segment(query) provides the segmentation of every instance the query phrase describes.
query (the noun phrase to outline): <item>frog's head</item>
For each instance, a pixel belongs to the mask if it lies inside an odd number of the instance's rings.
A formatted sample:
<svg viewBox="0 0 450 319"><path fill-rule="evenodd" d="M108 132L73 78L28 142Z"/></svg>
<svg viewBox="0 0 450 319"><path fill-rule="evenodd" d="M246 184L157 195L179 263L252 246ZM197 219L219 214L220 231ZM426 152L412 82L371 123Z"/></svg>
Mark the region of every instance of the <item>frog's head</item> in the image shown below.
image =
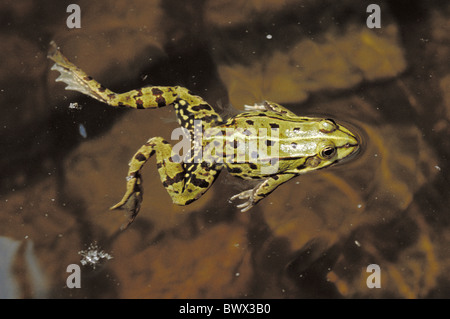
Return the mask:
<svg viewBox="0 0 450 319"><path fill-rule="evenodd" d="M304 123L303 131L297 132L297 137L302 144L300 153L304 160L297 168L298 172L303 173L324 168L339 162L350 159L353 155L357 153L360 148L360 144L356 136L352 131L330 119L326 119L314 118Z"/></svg>
<svg viewBox="0 0 450 319"><path fill-rule="evenodd" d="M355 133L331 119L323 119L318 122L318 129L323 135L324 139L317 143L317 147L316 151L317 157L322 163L321 167L323 167L352 158L360 149L360 143Z"/></svg>

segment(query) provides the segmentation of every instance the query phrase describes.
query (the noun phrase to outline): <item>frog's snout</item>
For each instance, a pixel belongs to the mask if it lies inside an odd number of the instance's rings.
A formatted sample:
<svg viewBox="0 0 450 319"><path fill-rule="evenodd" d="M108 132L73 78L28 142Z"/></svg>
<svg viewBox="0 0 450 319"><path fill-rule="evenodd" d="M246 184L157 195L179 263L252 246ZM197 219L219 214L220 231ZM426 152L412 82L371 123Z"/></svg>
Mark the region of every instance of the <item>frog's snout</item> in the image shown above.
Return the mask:
<svg viewBox="0 0 450 319"><path fill-rule="evenodd" d="M344 146L348 151L348 155L346 156L348 159L352 158L358 154L360 152L361 148L361 144L358 137L349 131L347 133L348 137L348 141L347 142Z"/></svg>

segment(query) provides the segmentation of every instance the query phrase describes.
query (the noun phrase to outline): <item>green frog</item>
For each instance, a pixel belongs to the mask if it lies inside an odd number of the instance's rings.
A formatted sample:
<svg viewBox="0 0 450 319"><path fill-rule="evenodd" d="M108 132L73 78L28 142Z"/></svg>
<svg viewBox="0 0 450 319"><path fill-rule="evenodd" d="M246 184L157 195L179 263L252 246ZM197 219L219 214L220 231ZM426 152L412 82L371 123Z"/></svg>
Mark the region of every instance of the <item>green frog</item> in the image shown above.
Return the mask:
<svg viewBox="0 0 450 319"><path fill-rule="evenodd" d="M141 169L149 158L156 154L156 165L163 185L176 205L186 205L200 198L211 186L223 168L227 169L230 174L248 180L259 180L255 187L232 196L230 200L244 200L237 206L244 213L282 184L301 174L324 168L350 157L358 151L360 145L355 134L340 124L331 119L298 116L283 106L269 101L245 107L245 112L225 120L203 99L182 86L150 86L119 94L106 88L69 61L52 41L48 57L56 63L51 67L62 74L56 79L67 84L66 89L81 92L113 107L143 109L164 107L170 105L174 107L179 125L184 129L188 137L197 141L183 157L176 153L169 142L160 137L150 138L134 155L129 164L125 196L110 209L124 208L128 211L129 218L125 228L133 222L139 211L143 196Z"/></svg>

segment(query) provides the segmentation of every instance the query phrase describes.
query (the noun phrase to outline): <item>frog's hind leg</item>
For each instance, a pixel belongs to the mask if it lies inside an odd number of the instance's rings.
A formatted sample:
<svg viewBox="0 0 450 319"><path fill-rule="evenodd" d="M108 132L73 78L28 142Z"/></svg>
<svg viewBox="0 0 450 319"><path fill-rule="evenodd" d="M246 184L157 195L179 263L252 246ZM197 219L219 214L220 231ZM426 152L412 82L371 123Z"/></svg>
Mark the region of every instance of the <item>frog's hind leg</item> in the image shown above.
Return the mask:
<svg viewBox="0 0 450 319"><path fill-rule="evenodd" d="M194 120L201 120L205 129L222 122L221 117L215 112L211 106L200 97L192 94L188 89L178 86L151 86L129 91L124 93L116 93L106 88L67 59L58 49L55 43L52 41L50 50L47 57L56 63L51 68L60 72L61 74L56 80L67 84L66 89L80 92L114 107L128 107L138 109L155 108L173 105L177 115L179 124L184 127L192 131L194 127Z"/></svg>
<svg viewBox="0 0 450 319"><path fill-rule="evenodd" d="M218 170L212 165L189 163L187 164L180 161L178 155L173 154L171 145L161 137L153 137L138 150L130 161L127 179L127 185L125 194L120 202L110 208L112 209L125 208L130 216L127 224L122 226L123 229L133 222L139 211L142 200L143 191L142 184L141 169L149 158L156 154L157 166L160 177L163 184L175 204L180 205L186 205L198 199L202 194L208 190L218 174Z"/></svg>

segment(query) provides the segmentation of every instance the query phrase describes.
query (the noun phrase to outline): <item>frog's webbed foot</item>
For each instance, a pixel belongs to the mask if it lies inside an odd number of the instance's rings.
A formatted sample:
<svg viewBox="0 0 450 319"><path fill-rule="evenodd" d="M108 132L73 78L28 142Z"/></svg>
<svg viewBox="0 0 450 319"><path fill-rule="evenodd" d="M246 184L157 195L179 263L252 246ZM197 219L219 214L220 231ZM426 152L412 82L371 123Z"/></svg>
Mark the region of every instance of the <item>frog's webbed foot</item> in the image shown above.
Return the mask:
<svg viewBox="0 0 450 319"><path fill-rule="evenodd" d="M123 224L121 227L121 231L125 229L133 222L137 215L138 215L143 198L143 193L142 180L138 172L135 176L131 176L127 177L127 190L121 201L110 208L111 210L116 209L123 209L127 211L128 222Z"/></svg>
<svg viewBox="0 0 450 319"><path fill-rule="evenodd" d="M241 209L241 212L245 212L252 208L256 203L255 204L254 198L254 189L249 189L251 190L247 190L235 195L230 198L230 202L236 199L247 199L247 201L243 203L236 206L236 207Z"/></svg>
<svg viewBox="0 0 450 319"><path fill-rule="evenodd" d="M241 204L237 205L237 208L240 208L242 212L246 212L259 202L261 200L268 195L280 185L298 175L294 174L277 174L269 177L261 182L256 186L252 189L247 190L235 195L230 198L230 202L236 199L247 199L247 201Z"/></svg>
<svg viewBox="0 0 450 319"><path fill-rule="evenodd" d="M68 60L59 50L55 42L53 40L50 44L50 48L47 57L56 63L50 69L60 72L60 76L55 80L58 82L62 82L67 84L66 90L73 90L85 94L105 103L109 103L107 96L115 93L103 87L79 68Z"/></svg>

